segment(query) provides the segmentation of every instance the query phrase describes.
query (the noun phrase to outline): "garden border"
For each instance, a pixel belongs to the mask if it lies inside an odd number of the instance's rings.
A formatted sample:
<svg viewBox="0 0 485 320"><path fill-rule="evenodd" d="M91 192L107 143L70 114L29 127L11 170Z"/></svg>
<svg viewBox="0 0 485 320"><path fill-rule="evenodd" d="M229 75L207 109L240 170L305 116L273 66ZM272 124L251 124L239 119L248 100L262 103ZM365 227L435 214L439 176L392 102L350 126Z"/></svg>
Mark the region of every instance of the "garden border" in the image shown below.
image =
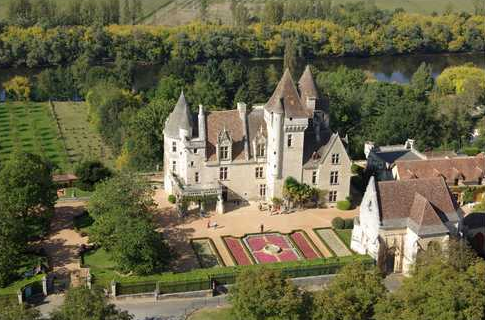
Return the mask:
<svg viewBox="0 0 485 320"><path fill-rule="evenodd" d="M238 237L230 235L221 235L221 239L223 243L226 250L228 251L232 261L234 264L234 266L240 266L234 256L232 252L227 245L225 238L236 238L240 241L245 252L252 264L250 265L257 265L256 261L254 259L248 250L245 244L241 241L242 237ZM245 234L243 237L246 236Z"/></svg>
<svg viewBox="0 0 485 320"><path fill-rule="evenodd" d="M350 248L351 247L347 245L347 244L342 238L336 230L353 230L351 229L336 229L332 228L332 229L337 236L352 254L355 254L355 251Z"/></svg>
<svg viewBox="0 0 485 320"><path fill-rule="evenodd" d="M223 260L221 256L219 251L215 245L214 241L209 237L199 237L197 238L193 238L189 240L191 247L195 254L201 268L205 268L202 265L201 260L198 254L193 245L193 241L202 240L208 240L210 246L216 256L216 258L219 264L219 267L226 267L226 265Z"/></svg>
<svg viewBox="0 0 485 320"><path fill-rule="evenodd" d="M328 229L333 230L333 228L331 227L324 227L322 228L312 228L312 230L317 236L324 245L329 251L332 255L332 257L338 257L338 256L332 249L328 244L321 236L317 231L317 230ZM345 244L344 245L346 248Z"/></svg>

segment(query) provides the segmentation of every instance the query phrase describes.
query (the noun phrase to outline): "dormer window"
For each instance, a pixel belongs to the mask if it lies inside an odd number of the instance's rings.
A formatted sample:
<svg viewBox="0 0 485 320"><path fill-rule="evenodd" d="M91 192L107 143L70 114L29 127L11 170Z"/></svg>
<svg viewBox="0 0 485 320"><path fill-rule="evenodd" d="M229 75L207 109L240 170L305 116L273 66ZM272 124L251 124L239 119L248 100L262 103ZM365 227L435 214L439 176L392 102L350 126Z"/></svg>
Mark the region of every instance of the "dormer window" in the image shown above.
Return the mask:
<svg viewBox="0 0 485 320"><path fill-rule="evenodd" d="M229 147L227 146L221 146L220 149L220 160L229 160Z"/></svg>

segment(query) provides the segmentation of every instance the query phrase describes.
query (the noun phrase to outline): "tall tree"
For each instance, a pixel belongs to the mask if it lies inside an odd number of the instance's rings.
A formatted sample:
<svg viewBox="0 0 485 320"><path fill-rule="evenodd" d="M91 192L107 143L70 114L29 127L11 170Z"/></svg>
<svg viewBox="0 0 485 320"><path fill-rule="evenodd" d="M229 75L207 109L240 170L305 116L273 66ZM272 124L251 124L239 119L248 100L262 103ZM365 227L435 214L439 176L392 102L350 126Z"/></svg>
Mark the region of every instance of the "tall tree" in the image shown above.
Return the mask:
<svg viewBox="0 0 485 320"><path fill-rule="evenodd" d="M387 294L383 283L383 279L376 269L369 270L361 263L354 263L344 267L326 289L317 292L314 299L313 316L313 320L344 320L348 319L359 320L363 320L372 319L374 312L374 305Z"/></svg>
<svg viewBox="0 0 485 320"><path fill-rule="evenodd" d="M63 304L51 314L51 320L99 320L103 319L122 320L132 320L133 316L124 311L120 311L113 305L109 303L101 290L92 290L81 287L70 289L67 293Z"/></svg>
<svg viewBox="0 0 485 320"><path fill-rule="evenodd" d="M295 41L292 37L286 40L286 41L284 53L284 70L285 70L289 69L293 76L295 75L297 64L297 53Z"/></svg>
<svg viewBox="0 0 485 320"><path fill-rule="evenodd" d="M290 282L282 276L280 272L266 269L257 270L251 269L246 269L238 275L235 286L230 290L229 299L232 305L232 312L237 320L262 320L266 319L281 320L295 320L302 319L303 310L303 298L296 287Z"/></svg>
<svg viewBox="0 0 485 320"><path fill-rule="evenodd" d="M279 0L269 0L265 2L263 14L263 22L269 25L278 25L282 23L284 14L284 3Z"/></svg>
<svg viewBox="0 0 485 320"><path fill-rule="evenodd" d="M423 62L416 71L413 75L410 82L410 88L415 97L422 101L426 99L433 89L434 85L434 79L432 75L432 71L431 66Z"/></svg>

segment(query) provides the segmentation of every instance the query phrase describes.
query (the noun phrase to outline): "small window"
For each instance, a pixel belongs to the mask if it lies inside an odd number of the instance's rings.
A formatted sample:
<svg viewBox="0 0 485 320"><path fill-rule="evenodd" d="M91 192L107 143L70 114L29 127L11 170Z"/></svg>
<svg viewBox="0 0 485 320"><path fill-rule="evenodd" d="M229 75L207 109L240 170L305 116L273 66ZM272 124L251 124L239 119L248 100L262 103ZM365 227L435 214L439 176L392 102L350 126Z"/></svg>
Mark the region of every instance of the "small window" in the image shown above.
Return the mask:
<svg viewBox="0 0 485 320"><path fill-rule="evenodd" d="M339 154L332 154L332 164L337 164L341 163L339 161L340 159Z"/></svg>
<svg viewBox="0 0 485 320"><path fill-rule="evenodd" d="M263 178L263 167L258 167L256 168L255 169L255 175L257 179L259 179Z"/></svg>
<svg viewBox="0 0 485 320"><path fill-rule="evenodd" d="M199 172L195 172L194 179L195 183L199 183L200 182L199 179Z"/></svg>
<svg viewBox="0 0 485 320"><path fill-rule="evenodd" d="M292 147L292 141L293 143L292 139L292 135L290 134L288 134L287 141L287 145L288 147Z"/></svg>
<svg viewBox="0 0 485 320"><path fill-rule="evenodd" d="M312 184L315 185L317 184L317 171L313 171L312 174Z"/></svg>
<svg viewBox="0 0 485 320"><path fill-rule="evenodd" d="M219 179L222 180L227 180L228 176L228 168L226 167L221 167L220 170L220 175Z"/></svg>
<svg viewBox="0 0 485 320"><path fill-rule="evenodd" d="M338 171L332 171L330 175L330 184L333 185L337 185L338 183Z"/></svg>
<svg viewBox="0 0 485 320"><path fill-rule="evenodd" d="M194 154L197 154L198 153L198 149L196 147L194 150Z"/></svg>
<svg viewBox="0 0 485 320"><path fill-rule="evenodd" d="M259 192L261 197L265 197L266 195L266 186L265 184L261 184L259 187Z"/></svg>
<svg viewBox="0 0 485 320"><path fill-rule="evenodd" d="M220 160L229 160L229 150L228 146L221 146L220 149Z"/></svg>
<svg viewBox="0 0 485 320"><path fill-rule="evenodd" d="M172 172L176 173L177 171L177 163L176 161L172 161Z"/></svg>
<svg viewBox="0 0 485 320"><path fill-rule="evenodd" d="M264 157L265 155L265 144L260 143L260 144L257 145L256 156L259 157Z"/></svg>
<svg viewBox="0 0 485 320"><path fill-rule="evenodd" d="M194 167L194 161L191 161L190 163L190 167Z"/></svg>
<svg viewBox="0 0 485 320"><path fill-rule="evenodd" d="M330 191L329 194L329 202L336 202L337 200L337 191Z"/></svg>
<svg viewBox="0 0 485 320"><path fill-rule="evenodd" d="M177 152L177 145L176 141L173 141L172 144L172 152Z"/></svg>

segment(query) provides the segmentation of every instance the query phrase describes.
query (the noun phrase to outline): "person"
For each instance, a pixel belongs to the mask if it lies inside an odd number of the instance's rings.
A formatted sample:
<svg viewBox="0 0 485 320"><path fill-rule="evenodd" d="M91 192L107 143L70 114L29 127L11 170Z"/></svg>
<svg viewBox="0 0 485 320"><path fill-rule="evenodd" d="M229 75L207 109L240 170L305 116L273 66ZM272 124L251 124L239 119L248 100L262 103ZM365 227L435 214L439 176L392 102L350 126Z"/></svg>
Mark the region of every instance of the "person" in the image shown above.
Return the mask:
<svg viewBox="0 0 485 320"><path fill-rule="evenodd" d="M263 233L264 231L264 226L262 223L260 226L260 232Z"/></svg>
<svg viewBox="0 0 485 320"><path fill-rule="evenodd" d="M208 219L207 224L207 228L209 229L211 225L210 219Z"/></svg>

